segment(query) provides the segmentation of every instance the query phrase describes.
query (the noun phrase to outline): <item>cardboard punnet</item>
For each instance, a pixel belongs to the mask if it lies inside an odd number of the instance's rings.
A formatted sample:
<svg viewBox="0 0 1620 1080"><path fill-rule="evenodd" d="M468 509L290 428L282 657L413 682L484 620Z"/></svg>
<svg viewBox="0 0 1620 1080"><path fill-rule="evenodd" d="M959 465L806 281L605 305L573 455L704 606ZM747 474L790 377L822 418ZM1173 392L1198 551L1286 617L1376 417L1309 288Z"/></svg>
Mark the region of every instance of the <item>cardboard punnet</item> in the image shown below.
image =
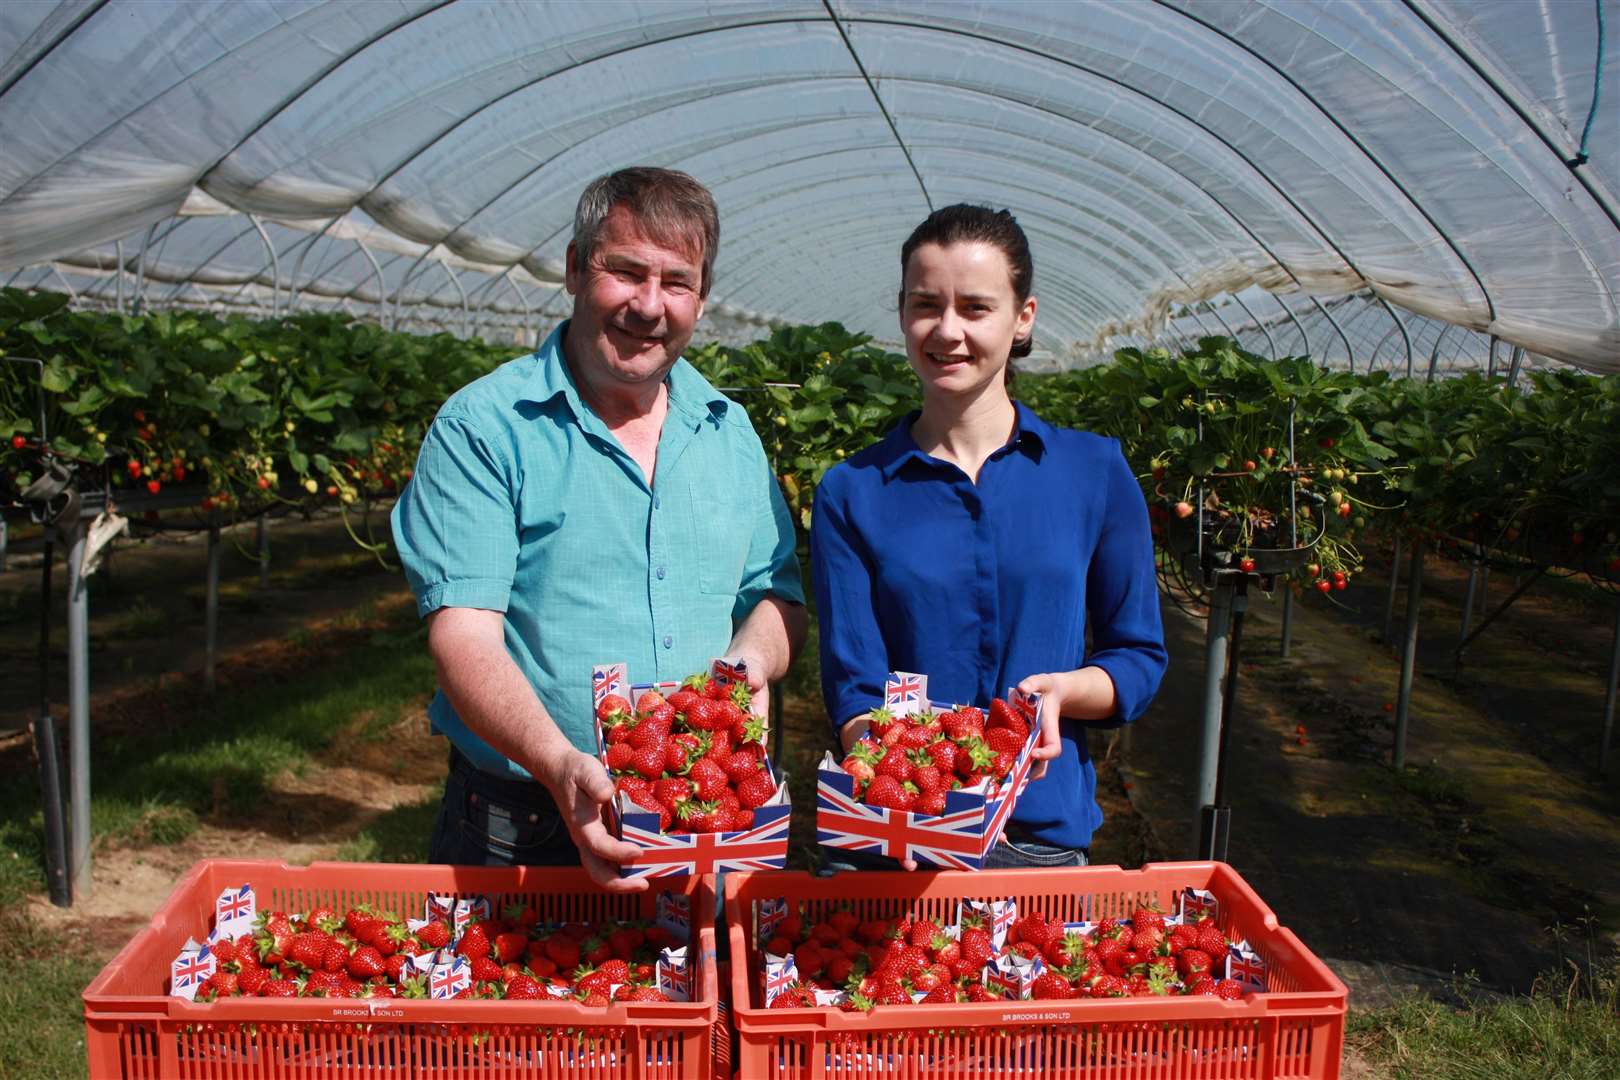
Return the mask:
<svg viewBox="0 0 1620 1080"><path fill-rule="evenodd" d="M989 794L989 780L974 787L946 793L944 814L936 815L871 806L855 798L855 779L844 771L830 752L818 766L817 840L825 846L866 851L948 869L969 870L982 869L985 858L1000 838L1018 797L1028 784L1033 749L1039 737L1040 694L1028 694L1009 687L1006 700L1026 718L1031 729L1007 776L995 778L999 785L995 795ZM927 696L927 676L893 671L886 682L885 707L900 716L935 709Z"/></svg>
<svg viewBox="0 0 1620 1080"><path fill-rule="evenodd" d="M618 838L643 849L634 861L620 865L621 878L679 876L741 870L782 869L786 862L791 806L787 789L767 753L762 762L776 790L769 802L753 811L753 825L748 829L728 832L671 834L660 831L660 815L618 793L610 805L612 825ZM667 697L681 685L674 682L630 684L625 663L595 665L592 677L593 709L608 693L619 694L633 706L636 698L647 690L656 690ZM746 680L746 665L737 657L722 657L711 661L709 675L725 685ZM598 758L605 761L605 743L599 720L596 724Z"/></svg>

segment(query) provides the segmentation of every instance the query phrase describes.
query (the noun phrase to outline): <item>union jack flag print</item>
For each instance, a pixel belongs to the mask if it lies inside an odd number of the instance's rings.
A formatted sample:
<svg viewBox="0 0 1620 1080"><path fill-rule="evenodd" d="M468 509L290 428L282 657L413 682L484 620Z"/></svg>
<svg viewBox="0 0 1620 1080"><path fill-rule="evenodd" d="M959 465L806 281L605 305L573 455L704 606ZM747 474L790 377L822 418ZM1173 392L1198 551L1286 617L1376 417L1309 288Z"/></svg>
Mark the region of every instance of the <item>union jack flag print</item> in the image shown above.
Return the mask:
<svg viewBox="0 0 1620 1080"><path fill-rule="evenodd" d="M1226 977L1262 991L1266 990L1266 963L1248 944L1246 940L1240 940L1229 944Z"/></svg>
<svg viewBox="0 0 1620 1080"><path fill-rule="evenodd" d="M783 898L769 898L759 901L756 906L757 941L763 944L775 936L776 929L787 916L787 901Z"/></svg>
<svg viewBox="0 0 1620 1080"><path fill-rule="evenodd" d="M657 898L655 923L679 940L691 940L690 913L690 898L683 894L662 891Z"/></svg>
<svg viewBox="0 0 1620 1080"><path fill-rule="evenodd" d="M426 920L432 920L436 918L447 922L452 919L455 908L455 896L429 894L426 899L425 910Z"/></svg>
<svg viewBox="0 0 1620 1080"><path fill-rule="evenodd" d="M687 957L688 951L685 946L678 949L665 948L661 953L657 965L657 976L658 988L674 1000L689 1001L691 996L692 974L691 964Z"/></svg>
<svg viewBox="0 0 1620 1080"><path fill-rule="evenodd" d="M658 831L658 815L631 813L621 817L621 838L643 849L633 862L621 865L620 876L626 878L676 876L731 871L781 869L785 866L791 806L787 801L755 809L755 826L749 830L719 833L668 834Z"/></svg>
<svg viewBox="0 0 1620 1080"><path fill-rule="evenodd" d="M453 933L458 939L468 923L475 918L481 921L488 921L491 913L491 905L488 897L476 896L456 901L453 916Z"/></svg>
<svg viewBox="0 0 1620 1080"><path fill-rule="evenodd" d="M927 705L926 692L927 676L904 672L889 672L885 688L885 708L895 715L905 715L923 710Z"/></svg>
<svg viewBox="0 0 1620 1080"><path fill-rule="evenodd" d="M1185 921L1191 921L1205 917L1218 920L1219 904L1212 891L1187 887L1182 890L1180 898L1181 904L1180 914Z"/></svg>
<svg viewBox="0 0 1620 1080"><path fill-rule="evenodd" d="M471 980L468 962L465 957L457 956L453 962L437 966L431 974L429 982L430 996L435 999L451 998L471 985Z"/></svg>
<svg viewBox="0 0 1620 1080"><path fill-rule="evenodd" d="M171 964L171 994L192 999L199 988L214 972L217 960L207 945L197 946L195 942L188 942L187 946Z"/></svg>
<svg viewBox="0 0 1620 1080"><path fill-rule="evenodd" d="M768 1005L798 979L798 975L795 962L792 957L780 958L773 957L767 954L764 981L765 1001Z"/></svg>
<svg viewBox="0 0 1620 1080"><path fill-rule="evenodd" d="M937 817L866 805L853 797L853 779L836 768L822 771L818 787L818 841L824 845L855 850L870 850L899 859L912 859L934 865L967 870L980 868L987 847L984 829L986 806L981 802Z"/></svg>
<svg viewBox="0 0 1620 1080"><path fill-rule="evenodd" d="M714 680L728 686L739 683L746 683L747 679L746 663L738 657L714 659L711 664L711 675Z"/></svg>
<svg viewBox="0 0 1620 1080"><path fill-rule="evenodd" d="M623 663L599 665L593 666L592 683L592 701L593 707L609 694L627 695L628 691L627 665Z"/></svg>
<svg viewBox="0 0 1620 1080"><path fill-rule="evenodd" d="M238 888L228 888L221 892L216 902L216 921L221 922L228 922L241 918L251 918L255 913L255 895L250 885L245 884Z"/></svg>

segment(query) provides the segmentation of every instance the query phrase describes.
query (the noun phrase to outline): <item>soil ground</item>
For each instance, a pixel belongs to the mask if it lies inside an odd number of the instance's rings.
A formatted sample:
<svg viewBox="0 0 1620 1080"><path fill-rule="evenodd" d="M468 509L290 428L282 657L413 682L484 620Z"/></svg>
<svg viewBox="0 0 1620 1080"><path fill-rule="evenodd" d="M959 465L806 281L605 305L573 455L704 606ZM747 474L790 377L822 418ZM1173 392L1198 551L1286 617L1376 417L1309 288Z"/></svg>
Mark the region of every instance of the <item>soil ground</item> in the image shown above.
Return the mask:
<svg viewBox="0 0 1620 1080"><path fill-rule="evenodd" d="M1472 645L1460 675L1452 667L1465 574L1455 565L1430 559L1405 773L1389 768L1399 653L1380 642L1386 568L1372 566L1332 607L1313 597L1294 605L1290 656L1279 657L1279 601L1255 594L1247 614L1229 763L1232 828L1228 859L1287 924L1351 986L1353 1008L1376 1006L1410 990L1444 996L1470 971L1485 988L1517 992L1584 940L1620 946L1620 777L1596 772L1612 614L1606 599L1564 582L1537 583ZM263 799L246 811L212 813L180 844L99 844L94 855L95 889L69 910L30 900L34 919L110 958L163 901L182 871L199 859L224 855L301 862L336 857L358 833L386 821L404 838L381 858L419 858L444 769L445 745L427 731L425 685L415 706L380 738L344 735L319 753L311 769L270 778ZM378 632L414 626L415 614L401 577L355 546L338 523L276 522L267 585L251 558L227 549L223 576L218 679L225 688L291 680L344 663L346 652ZM196 536L124 546L91 585L93 737L161 730L174 700L207 700L201 685L203 546ZM1093 861L1127 866L1197 857L1196 796L1203 702L1204 621L1167 601L1164 610L1172 666L1157 700L1136 725L1094 738L1106 823L1094 842ZM10 674L0 690L1 779L35 767L27 728L37 708L38 571L23 534L0 581L0 662ZM808 659L790 677L781 731L784 761L799 806L814 806L812 776L826 733ZM52 708L67 713L60 566L56 578ZM797 813L790 866L815 866L813 814ZM1505 597L1509 584L1491 585L1493 605Z"/></svg>

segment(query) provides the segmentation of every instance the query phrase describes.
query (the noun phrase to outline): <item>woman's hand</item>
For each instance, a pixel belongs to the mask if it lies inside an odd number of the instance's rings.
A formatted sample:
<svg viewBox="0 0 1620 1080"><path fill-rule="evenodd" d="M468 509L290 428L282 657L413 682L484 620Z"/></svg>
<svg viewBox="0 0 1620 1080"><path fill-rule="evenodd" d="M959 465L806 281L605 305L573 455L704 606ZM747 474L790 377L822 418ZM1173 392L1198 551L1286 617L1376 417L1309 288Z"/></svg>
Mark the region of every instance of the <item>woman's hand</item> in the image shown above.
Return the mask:
<svg viewBox="0 0 1620 1080"><path fill-rule="evenodd" d="M1059 720L1063 717L1086 720L1106 719L1111 716L1117 706L1116 693L1112 679L1102 667L1090 666L1072 671L1031 675L1017 686L1021 692L1043 694L1039 717L1040 735L1030 754L1034 762L1030 775L1031 782L1045 775L1048 762L1060 755L1062 749Z"/></svg>

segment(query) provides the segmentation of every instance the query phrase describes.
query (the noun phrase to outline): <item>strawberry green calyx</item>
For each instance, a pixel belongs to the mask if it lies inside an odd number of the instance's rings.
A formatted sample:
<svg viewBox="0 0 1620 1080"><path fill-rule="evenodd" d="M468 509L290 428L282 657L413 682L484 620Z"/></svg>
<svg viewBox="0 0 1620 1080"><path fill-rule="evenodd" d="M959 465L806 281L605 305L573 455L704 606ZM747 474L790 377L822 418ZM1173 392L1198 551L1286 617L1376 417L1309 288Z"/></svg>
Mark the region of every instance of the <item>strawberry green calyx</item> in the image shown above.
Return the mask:
<svg viewBox="0 0 1620 1080"><path fill-rule="evenodd" d="M752 694L745 682L738 682L731 685L730 700L745 711L751 709L752 699Z"/></svg>
<svg viewBox="0 0 1620 1080"><path fill-rule="evenodd" d="M967 754L973 770L988 770L994 763L997 755L984 740L974 736L963 741L959 744L962 751Z"/></svg>

